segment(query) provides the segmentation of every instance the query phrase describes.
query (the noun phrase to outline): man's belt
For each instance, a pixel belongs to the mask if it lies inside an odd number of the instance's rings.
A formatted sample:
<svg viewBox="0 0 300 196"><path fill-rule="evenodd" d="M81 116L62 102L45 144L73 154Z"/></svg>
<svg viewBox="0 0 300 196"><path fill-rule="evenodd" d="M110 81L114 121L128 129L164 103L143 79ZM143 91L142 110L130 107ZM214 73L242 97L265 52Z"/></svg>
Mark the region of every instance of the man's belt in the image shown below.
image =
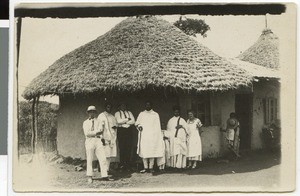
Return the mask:
<svg viewBox="0 0 300 196"><path fill-rule="evenodd" d="M105 143L105 139L104 139L99 135L95 135L97 136L91 136L87 138L97 138L101 139L101 141L104 147L106 144Z"/></svg>

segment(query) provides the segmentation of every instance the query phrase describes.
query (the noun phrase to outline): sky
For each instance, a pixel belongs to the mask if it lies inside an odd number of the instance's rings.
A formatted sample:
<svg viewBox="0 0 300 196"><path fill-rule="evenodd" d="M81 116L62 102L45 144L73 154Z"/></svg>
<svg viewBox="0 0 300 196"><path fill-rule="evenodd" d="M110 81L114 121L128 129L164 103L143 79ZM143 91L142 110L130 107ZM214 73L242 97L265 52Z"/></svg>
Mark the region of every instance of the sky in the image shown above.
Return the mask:
<svg viewBox="0 0 300 196"><path fill-rule="evenodd" d="M43 19L25 18L22 21L20 52L19 77L19 100L25 100L20 96L28 84L36 77L62 56L104 34L117 24L127 17L103 17L101 18L58 19L47 18ZM242 52L254 44L261 34L265 26L265 16L211 16L185 15L185 17L191 18L204 19L206 23L210 26L210 31L207 32L207 37L198 36L194 39L209 48L215 53L220 56L229 58L238 56ZM281 15L267 15L267 20L268 26L279 38L284 37L286 33L286 29L282 28L280 24L286 20L285 13ZM179 19L180 15L169 15L167 16L158 16L172 23ZM49 102L58 103L58 96L51 97L47 96L44 100Z"/></svg>

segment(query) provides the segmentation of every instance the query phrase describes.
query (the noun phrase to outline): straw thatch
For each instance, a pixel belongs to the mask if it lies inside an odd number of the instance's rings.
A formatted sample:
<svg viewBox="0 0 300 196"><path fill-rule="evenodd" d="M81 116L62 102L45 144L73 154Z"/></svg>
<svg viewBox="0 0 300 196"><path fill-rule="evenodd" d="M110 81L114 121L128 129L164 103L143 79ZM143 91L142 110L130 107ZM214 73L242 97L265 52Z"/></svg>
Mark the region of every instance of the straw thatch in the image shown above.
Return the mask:
<svg viewBox="0 0 300 196"><path fill-rule="evenodd" d="M281 77L280 71L276 69L269 68L251 63L246 61L243 61L239 59L235 58L228 58L227 60L236 65L242 69L246 70L250 75L256 78L261 78L276 79L280 79Z"/></svg>
<svg viewBox="0 0 300 196"><path fill-rule="evenodd" d="M277 36L269 29L265 29L255 44L249 48L244 52L238 56L239 59L252 63L260 65L265 67L277 69L279 68L279 40Z"/></svg>
<svg viewBox="0 0 300 196"><path fill-rule="evenodd" d="M58 60L45 71L32 81L23 94L23 98L30 99L36 96L51 94L55 94L60 95L66 93L87 93L111 90L124 91L137 91L150 86L155 87L173 87L185 90L194 90L198 91L211 90L224 90L237 88L241 85L248 85L251 81L251 76L241 69L215 54L207 48L201 45L173 25L166 21L155 17L139 17L135 18L128 18L117 25L107 33L69 53Z"/></svg>

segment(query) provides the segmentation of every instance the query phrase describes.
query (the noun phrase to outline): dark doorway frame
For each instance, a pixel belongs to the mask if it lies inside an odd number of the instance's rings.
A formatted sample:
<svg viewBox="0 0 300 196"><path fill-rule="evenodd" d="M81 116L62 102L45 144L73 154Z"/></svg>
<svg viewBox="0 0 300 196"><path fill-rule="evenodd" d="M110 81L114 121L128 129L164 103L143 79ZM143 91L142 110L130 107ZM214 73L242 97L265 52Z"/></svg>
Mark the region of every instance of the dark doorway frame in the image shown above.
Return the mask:
<svg viewBox="0 0 300 196"><path fill-rule="evenodd" d="M240 150L251 150L252 137L253 129L253 94L251 93L239 93L235 94L235 111L238 121L239 119L240 125Z"/></svg>

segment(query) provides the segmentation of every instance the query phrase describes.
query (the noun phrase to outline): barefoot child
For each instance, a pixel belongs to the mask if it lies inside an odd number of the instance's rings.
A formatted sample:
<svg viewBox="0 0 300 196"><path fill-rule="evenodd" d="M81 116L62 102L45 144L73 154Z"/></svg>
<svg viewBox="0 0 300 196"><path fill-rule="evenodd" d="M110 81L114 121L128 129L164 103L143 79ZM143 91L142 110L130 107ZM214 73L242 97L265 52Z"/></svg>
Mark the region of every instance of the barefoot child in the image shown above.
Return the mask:
<svg viewBox="0 0 300 196"><path fill-rule="evenodd" d="M236 117L236 114L232 112L231 114L230 112L230 117L227 121L226 132L226 138L228 142L228 148L235 154L236 158L240 157L239 152L239 144L240 140L239 135L239 122Z"/></svg>

